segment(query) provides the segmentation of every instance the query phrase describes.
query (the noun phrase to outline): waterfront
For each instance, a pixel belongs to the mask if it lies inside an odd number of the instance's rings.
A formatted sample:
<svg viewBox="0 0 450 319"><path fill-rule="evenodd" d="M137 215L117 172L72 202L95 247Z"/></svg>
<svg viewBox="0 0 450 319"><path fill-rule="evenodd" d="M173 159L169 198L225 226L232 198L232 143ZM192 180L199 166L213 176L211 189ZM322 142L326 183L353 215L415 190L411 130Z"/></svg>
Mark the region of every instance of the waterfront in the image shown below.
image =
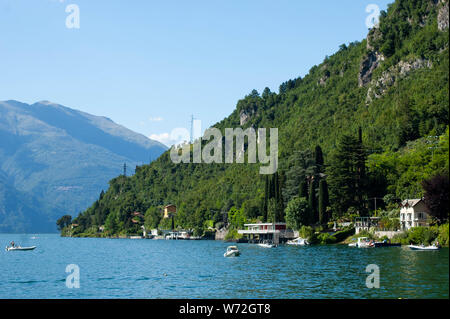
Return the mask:
<svg viewBox="0 0 450 319"><path fill-rule="evenodd" d="M396 298L449 298L449 248L444 248L436 252L422 252L412 251L405 247L361 249L340 245L293 247L282 246L271 249L266 249L250 244L237 244L243 255L236 258L223 258L228 243L220 241L184 241L83 238L63 238L56 234L21 235L13 234L0 234L0 242L5 246L12 240L24 246L37 245L36 250L25 252L7 252L2 250L0 260L0 298ZM380 289L370 289L366 288L366 267L371 263L380 267ZM77 264L80 270L80 288L66 288L67 264Z"/></svg>

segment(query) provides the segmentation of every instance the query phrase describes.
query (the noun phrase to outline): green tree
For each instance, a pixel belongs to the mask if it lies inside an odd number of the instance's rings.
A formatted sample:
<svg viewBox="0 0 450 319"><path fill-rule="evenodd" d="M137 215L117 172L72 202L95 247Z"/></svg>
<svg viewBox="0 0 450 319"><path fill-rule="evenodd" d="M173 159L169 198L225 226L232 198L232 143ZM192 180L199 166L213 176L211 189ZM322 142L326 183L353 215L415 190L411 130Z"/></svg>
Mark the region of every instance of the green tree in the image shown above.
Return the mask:
<svg viewBox="0 0 450 319"><path fill-rule="evenodd" d="M362 215L365 210L364 200L365 194L365 160L366 156L364 147L361 140L359 140L350 135L343 135L337 146L336 152L333 155L328 170L328 178L330 190L330 197L332 204L333 212L340 216L345 213L351 206Z"/></svg>
<svg viewBox="0 0 450 319"><path fill-rule="evenodd" d="M162 217L162 213L159 208L154 207L150 207L146 212L144 218L145 218L145 222L144 223L145 227L149 229L153 229L157 228L160 222Z"/></svg>
<svg viewBox="0 0 450 319"><path fill-rule="evenodd" d="M270 198L268 202L268 213L267 222L275 222L276 220L276 216L278 207L277 202L275 198Z"/></svg>
<svg viewBox="0 0 450 319"><path fill-rule="evenodd" d="M329 217L327 214L327 207L329 204L328 191L328 187L327 183L325 179L321 179L319 183L319 204L318 208L319 212L319 221L322 225L327 223L329 219Z"/></svg>
<svg viewBox="0 0 450 319"><path fill-rule="evenodd" d="M285 210L287 227L295 230L299 230L301 226L308 224L310 212L309 211L309 207L308 203L305 198L294 197L288 204Z"/></svg>
<svg viewBox="0 0 450 319"><path fill-rule="evenodd" d="M299 197L302 198L307 198L308 196L308 186L306 180L302 180L300 184L299 191Z"/></svg>
<svg viewBox="0 0 450 319"><path fill-rule="evenodd" d="M310 221L309 219L310 224L315 224L318 220L317 208L316 191L316 182L314 178L310 183L309 194L308 203L310 211Z"/></svg>
<svg viewBox="0 0 450 319"><path fill-rule="evenodd" d="M59 230L61 230L66 227L70 225L72 220L72 217L69 215L64 215L56 221L56 223L58 227Z"/></svg>
<svg viewBox="0 0 450 319"><path fill-rule="evenodd" d="M324 170L324 162L323 153L321 148L318 144L315 148L314 155L315 159L316 173L322 173Z"/></svg>

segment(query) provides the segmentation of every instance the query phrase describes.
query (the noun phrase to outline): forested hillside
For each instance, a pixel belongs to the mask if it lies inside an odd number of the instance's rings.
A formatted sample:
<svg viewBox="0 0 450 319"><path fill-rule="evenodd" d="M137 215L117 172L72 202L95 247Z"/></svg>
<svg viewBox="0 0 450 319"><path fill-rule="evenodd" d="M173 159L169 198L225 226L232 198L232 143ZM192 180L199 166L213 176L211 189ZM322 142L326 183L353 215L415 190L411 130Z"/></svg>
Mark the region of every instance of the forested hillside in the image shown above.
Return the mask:
<svg viewBox="0 0 450 319"><path fill-rule="evenodd" d="M304 197L313 213L307 223L322 222L355 214L364 215L373 210L371 198L389 198L393 202L403 199L422 196L421 181L441 173L448 174L449 33L448 28L448 1L398 0L381 14L379 26L372 29L365 40L341 45L338 51L318 65L312 67L306 77L293 79L281 84L278 92L272 92L267 88L260 94L255 90L238 102L235 110L231 115L214 126L220 129L242 127L266 128L275 127L279 129L279 168L277 173L268 177L259 174L259 164L173 164L167 151L155 162L137 168L135 175L129 177L119 176L110 181L110 186L88 210L78 216L74 222L78 225L72 235L97 235L99 225L105 225L105 235L138 233L143 222L149 227L171 227L161 217L161 206L171 203L177 205L178 210L174 226L196 229L198 233L222 220L222 213L227 212L231 224L240 225L246 220L269 220L274 217L283 220L292 207L306 204L299 200ZM144 220L136 220L132 212L146 213Z"/></svg>

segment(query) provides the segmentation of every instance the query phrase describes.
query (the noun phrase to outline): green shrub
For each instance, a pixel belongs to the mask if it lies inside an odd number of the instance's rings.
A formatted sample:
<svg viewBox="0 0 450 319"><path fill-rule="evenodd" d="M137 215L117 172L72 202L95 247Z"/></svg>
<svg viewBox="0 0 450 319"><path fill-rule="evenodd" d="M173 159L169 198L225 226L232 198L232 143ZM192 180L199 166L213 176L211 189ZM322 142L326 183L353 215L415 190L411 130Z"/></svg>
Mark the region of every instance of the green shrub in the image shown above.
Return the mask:
<svg viewBox="0 0 450 319"><path fill-rule="evenodd" d="M428 245L435 240L438 236L438 231L437 227L413 227L408 231L408 235L407 239L409 243L416 244L423 244Z"/></svg>
<svg viewBox="0 0 450 319"><path fill-rule="evenodd" d="M336 237L333 236L328 233L320 233L317 237L319 243L322 244L331 244L336 243Z"/></svg>
<svg viewBox="0 0 450 319"><path fill-rule="evenodd" d="M351 227L349 227L337 232L333 235L336 239L337 242L339 242L343 241L350 236L354 235L355 233L355 228Z"/></svg>
<svg viewBox="0 0 450 319"><path fill-rule="evenodd" d="M312 227L310 226L302 226L299 231L299 235L300 237L308 240L309 242L312 237L314 233L314 231Z"/></svg>
<svg viewBox="0 0 450 319"><path fill-rule="evenodd" d="M399 243L404 245L409 244L408 239L408 233L406 232L392 236L394 237L391 240L392 243Z"/></svg>
<svg viewBox="0 0 450 319"><path fill-rule="evenodd" d="M393 237L391 241L395 243L400 243L404 245L413 244L421 244L428 245L432 243L437 240L441 246L449 246L449 223L440 226L422 227L414 227L403 233L397 235Z"/></svg>
<svg viewBox="0 0 450 319"><path fill-rule="evenodd" d="M243 237L243 235L238 233L239 232L235 229L230 229L226 236L225 235L225 240L235 240L239 239Z"/></svg>
<svg viewBox="0 0 450 319"><path fill-rule="evenodd" d="M439 234L437 238L437 242L438 241L440 245L445 246L449 246L449 223L439 226Z"/></svg>

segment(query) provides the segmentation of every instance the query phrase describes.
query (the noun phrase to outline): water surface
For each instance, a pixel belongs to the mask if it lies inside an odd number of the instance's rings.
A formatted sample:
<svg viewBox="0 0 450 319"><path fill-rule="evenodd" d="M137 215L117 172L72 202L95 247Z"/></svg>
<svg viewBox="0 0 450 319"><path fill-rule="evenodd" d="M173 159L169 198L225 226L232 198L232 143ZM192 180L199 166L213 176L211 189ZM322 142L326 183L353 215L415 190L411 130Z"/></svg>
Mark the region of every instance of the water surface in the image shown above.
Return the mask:
<svg viewBox="0 0 450 319"><path fill-rule="evenodd" d="M435 252L412 251L405 247L361 249L338 245L327 246L262 248L251 244L237 244L243 255L236 258L224 258L223 254L229 244L221 241L179 241L83 238L62 238L55 234L21 235L0 234L0 244L6 245L12 240L24 246L37 245L35 251L0 252L0 298L449 298L449 251L447 247ZM374 263L380 268L380 289L370 289L366 288L366 266ZM67 264L77 264L80 270L80 288L66 288Z"/></svg>

